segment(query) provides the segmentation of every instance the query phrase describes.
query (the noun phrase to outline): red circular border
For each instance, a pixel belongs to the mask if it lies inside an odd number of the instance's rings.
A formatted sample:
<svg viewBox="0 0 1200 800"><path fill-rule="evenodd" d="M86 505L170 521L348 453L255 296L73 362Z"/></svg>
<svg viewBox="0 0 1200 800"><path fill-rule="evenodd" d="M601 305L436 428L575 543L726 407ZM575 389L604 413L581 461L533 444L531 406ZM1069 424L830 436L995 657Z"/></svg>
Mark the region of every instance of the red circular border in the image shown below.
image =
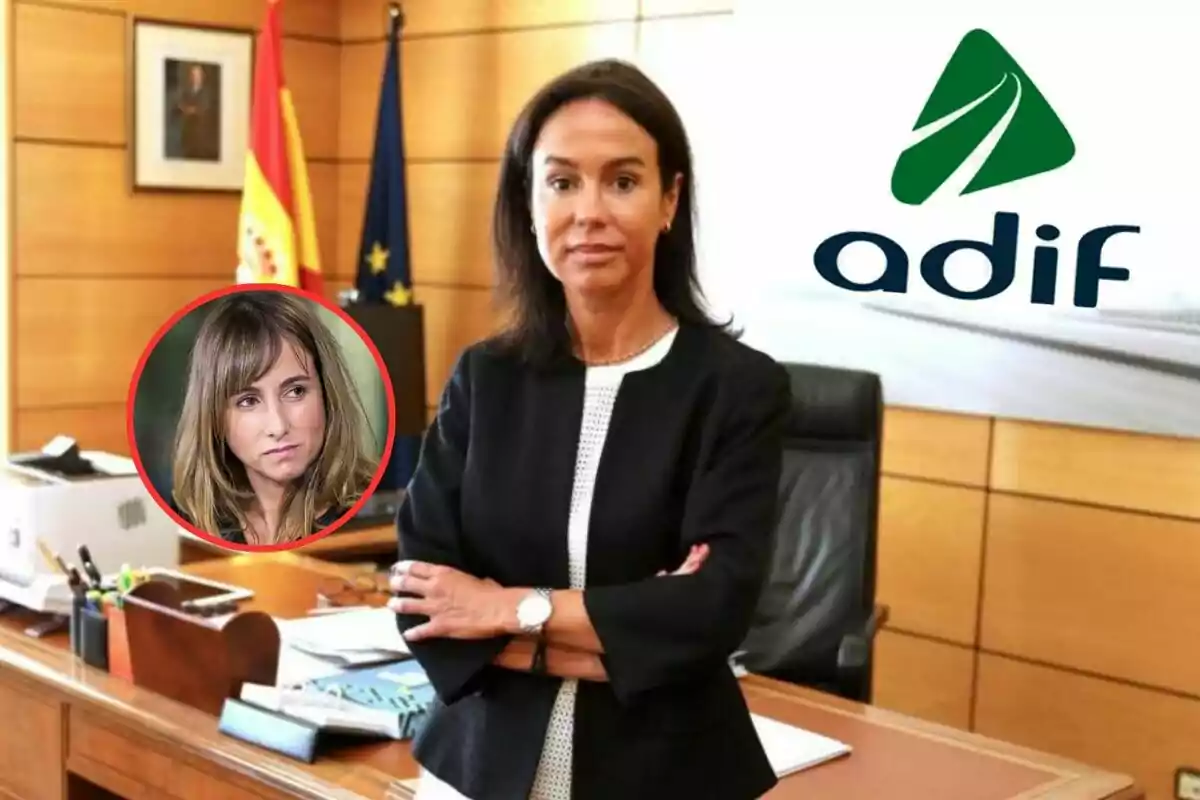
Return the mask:
<svg viewBox="0 0 1200 800"><path fill-rule="evenodd" d="M355 515L373 495L382 479L393 450L396 425L396 406L394 390L384 361L376 345L359 324L337 305L320 295L291 286L276 284L235 284L203 295L195 299L173 314L158 330L146 346L133 373L127 396L126 413L127 440L138 474L144 486L161 509L181 527L198 537L225 549L246 552L267 552L297 550L335 532ZM382 377L387 398L388 428L384 450L377 470L367 490L351 509L324 529L294 542L271 545L244 545L230 542L212 534L199 530L175 513L150 482L141 459L135 434L134 414L138 384L149 357L165 334L169 331L190 311L230 293L276 291L292 294L318 303L335 313L355 331L371 352Z"/></svg>

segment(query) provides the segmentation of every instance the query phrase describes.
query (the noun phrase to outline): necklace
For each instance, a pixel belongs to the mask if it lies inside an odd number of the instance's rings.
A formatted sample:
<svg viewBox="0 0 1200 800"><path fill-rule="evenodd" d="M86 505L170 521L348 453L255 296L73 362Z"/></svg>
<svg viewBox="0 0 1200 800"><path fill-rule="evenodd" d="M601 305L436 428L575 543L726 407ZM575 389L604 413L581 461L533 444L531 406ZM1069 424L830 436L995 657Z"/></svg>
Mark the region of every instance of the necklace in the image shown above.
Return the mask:
<svg viewBox="0 0 1200 800"><path fill-rule="evenodd" d="M677 327L676 321L672 318L669 325L659 334L653 338L648 343L633 351L613 358L589 360L579 357L587 366L606 366L624 362L640 356L657 344Z"/></svg>

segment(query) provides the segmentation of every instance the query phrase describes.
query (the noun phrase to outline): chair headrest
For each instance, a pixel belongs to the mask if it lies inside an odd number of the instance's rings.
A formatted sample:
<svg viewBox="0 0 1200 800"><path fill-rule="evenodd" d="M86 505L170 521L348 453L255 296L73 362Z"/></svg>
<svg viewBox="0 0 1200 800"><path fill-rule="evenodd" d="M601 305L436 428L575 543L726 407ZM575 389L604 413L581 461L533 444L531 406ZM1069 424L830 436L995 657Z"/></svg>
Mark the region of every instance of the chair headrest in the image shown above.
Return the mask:
<svg viewBox="0 0 1200 800"><path fill-rule="evenodd" d="M879 438L882 424L883 408L882 381L877 373L807 364L783 364L790 377L793 403L787 434L790 439L854 442L874 442Z"/></svg>

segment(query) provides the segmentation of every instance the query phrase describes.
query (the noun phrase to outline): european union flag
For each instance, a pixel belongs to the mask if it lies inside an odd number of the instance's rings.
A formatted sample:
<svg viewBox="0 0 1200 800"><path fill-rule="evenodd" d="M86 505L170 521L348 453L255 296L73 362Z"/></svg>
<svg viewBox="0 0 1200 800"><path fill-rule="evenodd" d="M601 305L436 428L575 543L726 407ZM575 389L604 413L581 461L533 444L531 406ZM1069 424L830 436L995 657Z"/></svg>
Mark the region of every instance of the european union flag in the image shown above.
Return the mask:
<svg viewBox="0 0 1200 800"><path fill-rule="evenodd" d="M394 14L384 71L378 113L377 128L363 229L360 245L356 286L359 302L370 303L386 302L396 306L407 305L413 300L409 264L409 244L402 117L399 89L399 59L398 46L400 18Z"/></svg>
<svg viewBox="0 0 1200 800"><path fill-rule="evenodd" d="M409 255L409 241L402 117L400 93L398 42L402 18L394 11L380 95L376 136L359 256L356 284L358 303L406 306L413 302ZM380 488L398 489L407 486L418 459L421 437L414 435L396 436L390 463Z"/></svg>

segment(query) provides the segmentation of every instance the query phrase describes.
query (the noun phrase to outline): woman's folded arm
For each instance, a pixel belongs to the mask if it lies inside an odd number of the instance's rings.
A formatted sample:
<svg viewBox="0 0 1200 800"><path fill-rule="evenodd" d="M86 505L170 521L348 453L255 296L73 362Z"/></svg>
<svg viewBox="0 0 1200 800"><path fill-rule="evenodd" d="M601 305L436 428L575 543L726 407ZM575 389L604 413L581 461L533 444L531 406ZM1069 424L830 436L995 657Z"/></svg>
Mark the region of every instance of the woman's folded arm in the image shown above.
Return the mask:
<svg viewBox="0 0 1200 800"><path fill-rule="evenodd" d="M437 415L424 436L420 458L397 517L401 559L432 563L467 571L460 545L459 503L469 430L470 410L469 349L459 359L444 390ZM476 690L488 667L505 648L512 637L501 635L483 639L430 638L409 642L409 648L428 676L433 687L444 703L451 704ZM417 614L396 613L401 634L426 622L428 617Z"/></svg>
<svg viewBox="0 0 1200 800"><path fill-rule="evenodd" d="M689 492L681 533L684 546L708 545L707 561L694 574L651 578L628 584L589 587L580 594L585 625L574 619L575 629L554 640L586 644L590 634L601 653L600 658L618 699L628 701L645 691L706 674L723 666L748 633L768 570L776 519L784 433L791 406L790 382L785 371L774 362L729 376L719 395L717 425L709 436L707 449Z"/></svg>

